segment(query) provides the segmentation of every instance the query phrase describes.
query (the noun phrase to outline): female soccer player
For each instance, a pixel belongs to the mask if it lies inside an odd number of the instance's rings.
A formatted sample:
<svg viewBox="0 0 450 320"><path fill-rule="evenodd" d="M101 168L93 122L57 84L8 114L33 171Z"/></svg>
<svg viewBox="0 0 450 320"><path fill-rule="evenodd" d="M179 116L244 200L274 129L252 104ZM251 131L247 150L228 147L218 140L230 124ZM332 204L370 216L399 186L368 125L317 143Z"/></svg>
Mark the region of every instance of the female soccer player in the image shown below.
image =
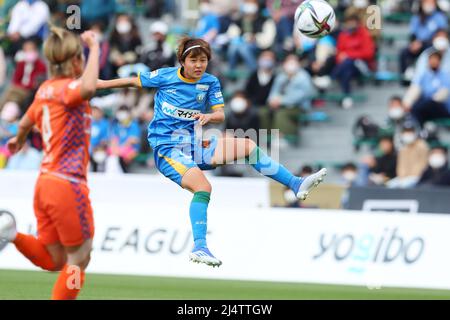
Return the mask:
<svg viewBox="0 0 450 320"><path fill-rule="evenodd" d="M209 123L219 123L224 121L224 103L219 82L217 78L205 72L211 56L211 49L207 42L200 39L184 38L179 45L177 55L182 68L164 68L148 73L140 73L137 77L106 81L98 80L97 89L128 87L137 87L158 88L155 98L155 116L149 127L148 137L150 145L154 151L156 166L162 174L194 194L190 207L190 216L194 240L194 248L190 255L191 261L202 263L213 266L220 266L221 262L208 250L206 241L207 227L207 209L212 188L203 171L243 158L259 172L279 182L293 190L300 199L305 199L310 191L321 182L326 174L326 168L304 179L294 176L287 169L270 158L251 139L227 138L215 138L205 141L195 135L196 125L203 126Z"/></svg>
<svg viewBox="0 0 450 320"><path fill-rule="evenodd" d="M21 120L18 134L8 142L8 148L13 153L18 152L25 143L27 135L35 124L43 136L44 154L40 175L35 186L34 209L37 220L38 238L17 232L14 217L4 214L0 216L0 239L13 242L17 249L34 264L46 270L61 271L52 291L52 300L76 299L84 281L84 271L89 262L94 232L93 216L86 179L89 158L90 124L91 111L88 101L95 93L99 69L99 48L94 32L88 31L82 34L81 39L89 48L89 57L83 73L84 60L82 43L77 35L61 28L53 28L44 45L44 52L49 63L51 78L41 85L31 106Z"/></svg>

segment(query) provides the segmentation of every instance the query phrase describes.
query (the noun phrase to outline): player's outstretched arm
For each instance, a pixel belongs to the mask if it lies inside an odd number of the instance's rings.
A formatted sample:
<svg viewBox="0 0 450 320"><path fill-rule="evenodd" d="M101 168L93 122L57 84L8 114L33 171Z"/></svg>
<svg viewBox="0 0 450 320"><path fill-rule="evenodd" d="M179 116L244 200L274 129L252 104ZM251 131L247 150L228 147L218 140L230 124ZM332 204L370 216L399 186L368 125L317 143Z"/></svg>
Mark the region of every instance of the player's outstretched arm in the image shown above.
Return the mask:
<svg viewBox="0 0 450 320"><path fill-rule="evenodd" d="M209 123L222 123L225 119L225 114L223 108L214 111L214 112L207 114L198 114L194 116L195 120L199 120L200 125L205 125Z"/></svg>
<svg viewBox="0 0 450 320"><path fill-rule="evenodd" d="M82 75L81 80L80 92L83 99L87 100L94 96L96 91L97 81L99 74L99 45L94 32L90 31L85 31L81 36L82 41L88 46L89 50L89 55L87 63L84 71Z"/></svg>
<svg viewBox="0 0 450 320"><path fill-rule="evenodd" d="M97 89L108 89L119 88L134 87L139 88L140 86L140 82L138 77L134 77L130 78L126 78L110 80L102 80L98 79L97 82L97 86L96 84Z"/></svg>
<svg viewBox="0 0 450 320"><path fill-rule="evenodd" d="M33 127L34 126L34 122L26 115L24 115L21 120L19 124L19 127L17 135L9 140L7 143L7 147L9 151L13 154L17 153L22 148L25 143L28 134Z"/></svg>

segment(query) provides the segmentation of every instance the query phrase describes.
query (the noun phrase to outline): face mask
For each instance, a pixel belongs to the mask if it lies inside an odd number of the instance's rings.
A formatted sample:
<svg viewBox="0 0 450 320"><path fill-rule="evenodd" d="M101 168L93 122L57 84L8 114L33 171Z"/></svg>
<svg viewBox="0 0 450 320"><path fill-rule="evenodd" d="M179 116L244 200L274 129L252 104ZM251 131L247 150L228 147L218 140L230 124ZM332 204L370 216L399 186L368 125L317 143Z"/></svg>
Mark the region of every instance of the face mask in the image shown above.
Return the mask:
<svg viewBox="0 0 450 320"><path fill-rule="evenodd" d="M245 99L241 98L237 97L239 98L234 98L230 103L230 107L233 112L239 114L244 112L247 108L247 102Z"/></svg>
<svg viewBox="0 0 450 320"><path fill-rule="evenodd" d="M94 161L97 163L101 163L105 162L106 158L107 158L107 154L106 152L102 150L97 150L99 151L95 151L92 156Z"/></svg>
<svg viewBox="0 0 450 320"><path fill-rule="evenodd" d="M130 116L129 112L125 111L118 111L116 115L117 120L122 123L123 122L127 121L130 117Z"/></svg>
<svg viewBox="0 0 450 320"><path fill-rule="evenodd" d="M258 6L256 4L252 3L244 3L242 7L242 12L245 14L253 14L257 13L258 9Z"/></svg>
<svg viewBox="0 0 450 320"><path fill-rule="evenodd" d="M436 6L433 4L425 4L421 6L423 7L422 8L425 14L429 14L433 13L436 9Z"/></svg>
<svg viewBox="0 0 450 320"><path fill-rule="evenodd" d="M299 69L299 66L297 62L292 62L294 61L285 63L284 68L284 69L287 73L291 75L296 73Z"/></svg>
<svg viewBox="0 0 450 320"><path fill-rule="evenodd" d="M298 201L298 199L295 194L292 190L286 190L284 193L284 198L287 203L290 204Z"/></svg>
<svg viewBox="0 0 450 320"><path fill-rule="evenodd" d="M399 120L403 118L404 114L404 110L400 107L394 107L390 109L389 110L388 115L390 116L388 117L394 120Z"/></svg>
<svg viewBox="0 0 450 320"><path fill-rule="evenodd" d="M25 52L24 55L24 61L27 62L35 62L38 58L38 53L34 51L28 51L30 52Z"/></svg>
<svg viewBox="0 0 450 320"><path fill-rule="evenodd" d="M211 8L209 4L207 3L201 3L199 7L199 12L200 10L201 14L205 15L211 12Z"/></svg>
<svg viewBox="0 0 450 320"><path fill-rule="evenodd" d="M354 7L359 8L364 8L368 7L369 3L368 0L354 0L353 3Z"/></svg>
<svg viewBox="0 0 450 320"><path fill-rule="evenodd" d="M432 154L429 158L429 163L430 167L434 169L438 169L442 168L445 164L446 162L446 158L444 155L440 154Z"/></svg>
<svg viewBox="0 0 450 320"><path fill-rule="evenodd" d="M441 51L446 51L449 47L449 40L445 37L436 37L433 41L433 46L436 50Z"/></svg>
<svg viewBox="0 0 450 320"><path fill-rule="evenodd" d="M116 25L116 29L119 34L126 34L130 32L132 27L131 23L126 21L122 22L121 22Z"/></svg>
<svg viewBox="0 0 450 320"><path fill-rule="evenodd" d="M401 136L401 141L406 145L408 145L412 143L416 140L416 134L414 133L403 133Z"/></svg>
<svg viewBox="0 0 450 320"><path fill-rule="evenodd" d="M262 58L264 59L260 59L258 63L259 67L266 70L272 69L274 65L274 61L272 59L268 59Z"/></svg>
<svg viewBox="0 0 450 320"><path fill-rule="evenodd" d="M352 182L356 180L357 176L356 172L352 171L347 171L342 174L343 177L346 181L351 183Z"/></svg>

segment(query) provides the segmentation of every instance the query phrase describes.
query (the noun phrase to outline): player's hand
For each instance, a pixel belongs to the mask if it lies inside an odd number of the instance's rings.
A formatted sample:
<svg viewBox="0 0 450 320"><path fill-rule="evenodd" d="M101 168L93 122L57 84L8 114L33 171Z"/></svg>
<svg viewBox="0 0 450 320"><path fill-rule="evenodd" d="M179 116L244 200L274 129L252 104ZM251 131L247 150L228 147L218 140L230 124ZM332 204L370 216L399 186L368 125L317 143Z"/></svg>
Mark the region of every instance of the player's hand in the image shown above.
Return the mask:
<svg viewBox="0 0 450 320"><path fill-rule="evenodd" d="M9 151L11 154L15 154L21 150L22 148L24 143L22 141L22 143L18 141L17 137L12 137L7 143L7 147Z"/></svg>
<svg viewBox="0 0 450 320"><path fill-rule="evenodd" d="M199 113L201 114L196 114L194 117L194 119L199 120L200 125L204 126L205 125L209 123L211 119L211 115L209 114L203 114Z"/></svg>
<svg viewBox="0 0 450 320"><path fill-rule="evenodd" d="M81 39L83 43L87 45L88 48L91 48L95 46L98 46L98 42L96 34L92 31L86 31L81 34Z"/></svg>

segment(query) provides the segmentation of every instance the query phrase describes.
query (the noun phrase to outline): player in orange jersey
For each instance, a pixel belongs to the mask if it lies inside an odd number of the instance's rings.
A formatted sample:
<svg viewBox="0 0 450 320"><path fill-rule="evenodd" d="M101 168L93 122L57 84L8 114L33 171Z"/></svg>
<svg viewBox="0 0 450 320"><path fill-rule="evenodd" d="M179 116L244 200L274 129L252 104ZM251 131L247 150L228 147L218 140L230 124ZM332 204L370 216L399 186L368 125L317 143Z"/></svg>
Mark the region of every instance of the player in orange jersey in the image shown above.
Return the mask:
<svg viewBox="0 0 450 320"><path fill-rule="evenodd" d="M89 262L94 232L93 214L89 198L89 191L86 180L89 157L91 111L88 101L95 93L99 69L99 46L94 33L89 31L83 33L80 37L64 29L52 28L51 33L44 43L44 53L49 63L51 78L41 85L32 104L20 122L18 134L8 142L9 152L16 153L21 149L30 130L36 125L41 132L44 144L44 156L39 177L35 186L34 205L38 234L38 238L17 232L14 217L5 213L0 216L0 238L14 243L17 249L35 265L50 271L61 271L53 289L52 299L56 300L76 298L84 282L84 271ZM90 52L85 69L82 42L89 47Z"/></svg>

